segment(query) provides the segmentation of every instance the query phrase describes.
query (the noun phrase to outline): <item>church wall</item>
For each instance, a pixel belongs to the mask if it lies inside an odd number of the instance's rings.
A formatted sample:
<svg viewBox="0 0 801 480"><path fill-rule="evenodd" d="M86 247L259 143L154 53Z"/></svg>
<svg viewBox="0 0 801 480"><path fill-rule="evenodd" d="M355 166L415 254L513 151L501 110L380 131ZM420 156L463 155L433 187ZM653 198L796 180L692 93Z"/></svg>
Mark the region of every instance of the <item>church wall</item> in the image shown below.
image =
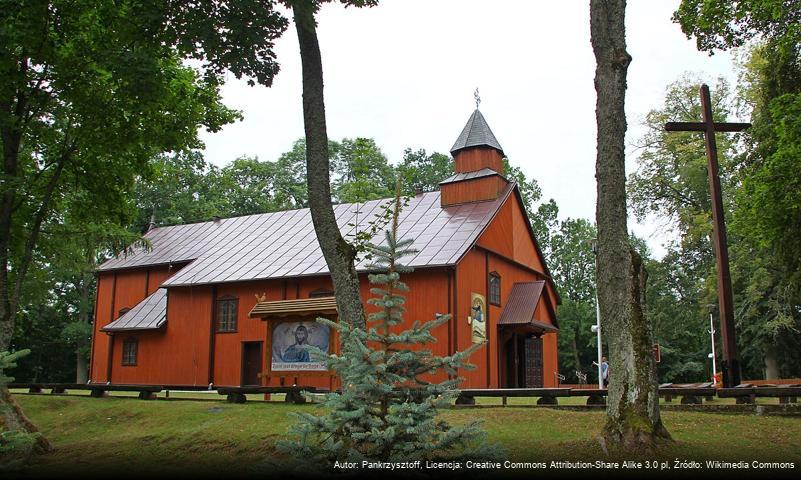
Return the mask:
<svg viewBox="0 0 801 480"><path fill-rule="evenodd" d="M159 331L117 333L114 338L111 381L118 384L207 385L211 379L218 386L241 385L243 342L262 342L262 384L272 386L299 384L327 388L338 388L337 380L328 372L268 372L271 320L249 318L248 313L257 302L256 295L265 295L268 301L309 297L314 290L333 288L329 277L303 277L295 279L242 282L212 286L178 287L169 288L167 326ZM396 329L406 328L415 320L433 319L436 313L449 313L449 269L427 269L405 275L403 279L408 284L406 323ZM213 299L237 298L237 331L228 333L216 332L216 323L212 323ZM117 289L121 283L127 291L118 291L114 298L134 304L135 291L140 292L139 302L144 298L147 275L136 272L132 274L121 272L117 274ZM105 383L108 349L104 348L109 336L102 332L96 333L96 347L93 381ZM425 346L439 355L448 355L451 326L445 323L433 330L438 342ZM111 292L114 288L114 275L102 274L97 305L110 311ZM136 338L138 342L137 366L122 366L122 344L128 338ZM365 274L360 279L363 300L370 298L370 285ZM101 318L103 326L110 322L108 314ZM214 359L210 355L212 328ZM377 308L366 304L369 313ZM210 362L214 377L209 378Z"/></svg>
<svg viewBox="0 0 801 480"><path fill-rule="evenodd" d="M154 292L160 283L175 271L166 266L159 266L150 268L142 268L112 272L102 272L98 274L98 284L96 298L95 321L94 320L90 364L90 379L95 382L106 382L108 373L108 355L111 344L109 335L99 330L118 318L120 310L127 308L131 308L140 302L147 296Z"/></svg>
<svg viewBox="0 0 801 480"><path fill-rule="evenodd" d="M484 254L472 248L458 264L456 274L456 303L457 315L454 319L456 327L456 351L464 351L472 345L472 330L468 319L472 302L471 294L476 293L487 297L485 267L486 258ZM482 347L470 357L469 362L477 367L475 370L469 371L460 370L459 375L465 379L461 386L463 388L484 388L492 386L488 380L488 354L488 346L494 342L495 324L497 317L490 317L486 325L486 331L489 337L489 342Z"/></svg>
<svg viewBox="0 0 801 480"><path fill-rule="evenodd" d="M542 259L538 253L532 240L524 214L523 207L516 195L512 194L496 215L488 227L478 240L476 244L500 255L529 267L534 270L542 273L544 278L545 267ZM549 284L547 290L553 306L557 304L556 292Z"/></svg>
<svg viewBox="0 0 801 480"><path fill-rule="evenodd" d="M207 385L209 362L208 349L210 329L209 322L211 311L211 287L205 286L171 288L168 298L167 327L159 331L131 332L121 332L114 335L115 342L112 375L112 383L123 384L201 385ZM123 341L127 338L136 338L138 341L137 366L122 366Z"/></svg>

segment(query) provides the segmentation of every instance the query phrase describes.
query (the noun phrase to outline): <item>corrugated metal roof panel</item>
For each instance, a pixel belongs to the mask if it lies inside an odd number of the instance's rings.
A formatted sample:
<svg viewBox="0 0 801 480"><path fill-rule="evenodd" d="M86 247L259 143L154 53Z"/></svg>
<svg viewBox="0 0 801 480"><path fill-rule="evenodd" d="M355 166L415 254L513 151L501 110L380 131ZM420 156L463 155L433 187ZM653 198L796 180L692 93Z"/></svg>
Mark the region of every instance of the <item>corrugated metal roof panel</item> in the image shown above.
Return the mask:
<svg viewBox="0 0 801 480"><path fill-rule="evenodd" d="M155 228L146 234L152 245L151 251L137 250L132 254L107 261L100 267L100 271L166 263L193 261L164 282L163 286L202 284L326 274L328 270L316 237L308 208L217 220L213 222ZM514 184L510 184L506 193L493 201L441 208L439 192L431 192L413 197L400 214L399 229L400 238L415 238L413 246L420 253L406 260L409 265L415 267L437 266L454 264L476 240L506 199ZM334 207L337 222L344 236L350 239L355 232L368 230L372 221L392 199L384 199L358 204L341 204ZM370 267L370 261L363 260L357 263L357 269L363 271ZM383 242L384 234L382 230L374 238Z"/></svg>
<svg viewBox="0 0 801 480"><path fill-rule="evenodd" d="M543 290L545 285L545 281L541 281L515 283L504 306L503 311L498 321L498 325L532 325L540 328L544 330L555 331L559 329L546 323L534 319L534 315L537 305L541 299Z"/></svg>
<svg viewBox="0 0 801 480"><path fill-rule="evenodd" d="M167 297L167 289L163 288L159 288L152 294L146 298L116 320L101 328L101 331L110 332L148 330L161 329L166 323Z"/></svg>

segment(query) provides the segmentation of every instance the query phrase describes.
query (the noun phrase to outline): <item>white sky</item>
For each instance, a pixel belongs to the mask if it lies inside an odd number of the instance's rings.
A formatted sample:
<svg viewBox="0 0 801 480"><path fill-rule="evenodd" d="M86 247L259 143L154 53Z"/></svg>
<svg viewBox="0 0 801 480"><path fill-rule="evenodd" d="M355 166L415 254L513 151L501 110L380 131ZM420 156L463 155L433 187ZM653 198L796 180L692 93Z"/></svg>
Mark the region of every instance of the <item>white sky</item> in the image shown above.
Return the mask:
<svg viewBox="0 0 801 480"><path fill-rule="evenodd" d="M595 218L595 92L593 82L595 63L589 37L589 1L459 0L382 0L377 8L365 9L345 8L333 3L322 7L318 31L323 59L329 138L373 137L392 163L400 162L405 147L448 153L474 107L473 90L479 86L482 102L480 108L511 162L539 181L544 199L555 198L562 217ZM634 57L629 69L626 105L630 144L644 133L640 124L648 111L661 105L666 86L690 70L710 79L722 75L734 81L731 55L699 53L670 18L679 0L628 0L627 21L628 52ZM300 58L293 24L276 44L281 70L272 87L251 87L231 76L222 90L226 105L242 110L245 118L215 134L202 133L207 160L221 166L244 154L273 161L303 135ZM630 228L647 239L657 256L664 252L659 246L670 233L660 232L654 221L639 226L631 219ZM634 156L629 154L628 171L634 169Z"/></svg>

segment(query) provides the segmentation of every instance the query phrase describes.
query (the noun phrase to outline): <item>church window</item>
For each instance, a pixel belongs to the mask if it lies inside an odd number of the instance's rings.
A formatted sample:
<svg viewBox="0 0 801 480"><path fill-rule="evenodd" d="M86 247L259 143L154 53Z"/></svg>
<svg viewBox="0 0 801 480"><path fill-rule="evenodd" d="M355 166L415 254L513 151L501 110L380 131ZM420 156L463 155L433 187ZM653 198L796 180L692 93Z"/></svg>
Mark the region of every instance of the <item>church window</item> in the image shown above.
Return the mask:
<svg viewBox="0 0 801 480"><path fill-rule="evenodd" d="M493 305L500 306L501 302L501 292L500 283L501 279L499 274L496 272L491 272L489 275L489 302Z"/></svg>
<svg viewBox="0 0 801 480"><path fill-rule="evenodd" d="M123 345L122 366L137 366L138 345L138 341L135 337L131 337L124 340Z"/></svg>
<svg viewBox="0 0 801 480"><path fill-rule="evenodd" d="M237 321L238 299L231 297L226 297L217 300L217 332L223 333L226 332L237 332Z"/></svg>

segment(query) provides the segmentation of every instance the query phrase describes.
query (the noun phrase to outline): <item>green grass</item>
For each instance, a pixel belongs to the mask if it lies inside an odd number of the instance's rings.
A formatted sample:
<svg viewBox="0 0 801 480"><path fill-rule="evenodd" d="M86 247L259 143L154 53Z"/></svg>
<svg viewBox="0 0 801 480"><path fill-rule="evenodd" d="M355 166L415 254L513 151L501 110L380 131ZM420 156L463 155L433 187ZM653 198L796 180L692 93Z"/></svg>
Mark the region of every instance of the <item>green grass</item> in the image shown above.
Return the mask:
<svg viewBox="0 0 801 480"><path fill-rule="evenodd" d="M97 399L84 396L16 395L17 399L31 419L56 446L55 453L39 457L27 474L46 475L56 472L76 474L90 469L94 471L167 475L224 471L230 474L250 473L253 466L275 457L274 443L285 434L291 421L290 412L316 410L312 405L297 406L278 402L254 402L239 406L218 401L161 400L149 401L119 397ZM603 411L575 411L511 406L503 408L454 409L443 412L443 417L456 424L476 419L482 419L491 441L502 445L509 459L515 461L625 459L638 458L629 452L604 453L596 439L605 416ZM662 416L676 443L642 459L695 459L792 461L801 464L801 418L666 411ZM208 394L194 393L193 398L220 398Z"/></svg>

